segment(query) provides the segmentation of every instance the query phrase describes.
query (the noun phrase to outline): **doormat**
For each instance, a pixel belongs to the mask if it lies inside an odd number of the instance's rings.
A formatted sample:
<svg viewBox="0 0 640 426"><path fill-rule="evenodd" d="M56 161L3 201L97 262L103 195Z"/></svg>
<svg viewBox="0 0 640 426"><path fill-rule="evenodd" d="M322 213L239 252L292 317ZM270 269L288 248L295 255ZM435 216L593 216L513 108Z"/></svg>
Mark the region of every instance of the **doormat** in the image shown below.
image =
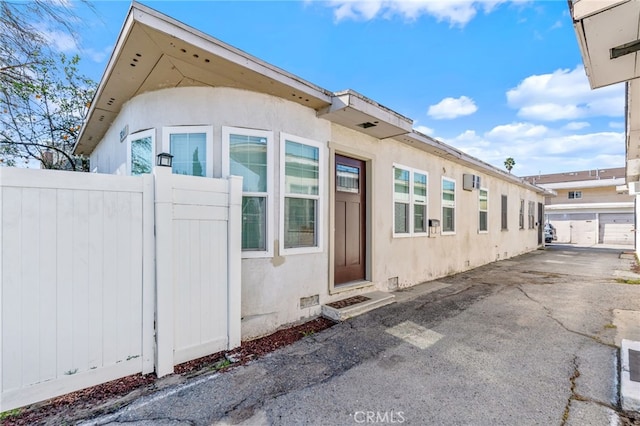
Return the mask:
<svg viewBox="0 0 640 426"><path fill-rule="evenodd" d="M338 301L327 304L327 306L337 309L339 309L350 306L370 300L370 298L369 297L361 296L354 296L352 297Z"/></svg>

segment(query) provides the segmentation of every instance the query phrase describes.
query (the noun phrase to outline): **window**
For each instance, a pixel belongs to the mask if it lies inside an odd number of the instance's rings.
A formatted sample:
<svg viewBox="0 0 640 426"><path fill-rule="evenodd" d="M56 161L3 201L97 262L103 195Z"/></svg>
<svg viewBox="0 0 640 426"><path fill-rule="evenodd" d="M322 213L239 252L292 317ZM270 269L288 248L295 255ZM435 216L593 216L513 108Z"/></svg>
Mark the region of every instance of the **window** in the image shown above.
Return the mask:
<svg viewBox="0 0 640 426"><path fill-rule="evenodd" d="M502 195L501 198L501 230L508 230L508 223L507 218L508 220L507 207L507 195Z"/></svg>
<svg viewBox="0 0 640 426"><path fill-rule="evenodd" d="M428 180L427 173L402 166L394 165L393 169L394 201L394 235L397 236L417 234L427 234L427 215L428 211L427 206L427 200L428 192L427 188Z"/></svg>
<svg viewBox="0 0 640 426"><path fill-rule="evenodd" d="M571 199L581 199L582 197L582 191L569 191L568 194L568 198Z"/></svg>
<svg viewBox="0 0 640 426"><path fill-rule="evenodd" d="M139 175L149 173L151 173L155 160L155 130L152 129L132 134L128 136L127 165L127 171L129 175Z"/></svg>
<svg viewBox="0 0 640 426"><path fill-rule="evenodd" d="M488 232L488 191L485 189L480 189L479 192L479 232Z"/></svg>
<svg viewBox="0 0 640 426"><path fill-rule="evenodd" d="M212 157L212 138L213 132L211 126L181 126L179 127L167 127L163 128L163 151L171 153L173 157L172 169L173 173L187 175L213 177Z"/></svg>
<svg viewBox="0 0 640 426"><path fill-rule="evenodd" d="M414 233L427 233L427 181L428 181L426 173L413 172L413 209L414 207L413 216L413 229Z"/></svg>
<svg viewBox="0 0 640 426"><path fill-rule="evenodd" d="M317 142L281 133L281 223L281 252L295 253L300 252L316 252L322 250L322 232L320 215L322 211L321 204L325 169L324 164L323 147Z"/></svg>
<svg viewBox="0 0 640 426"><path fill-rule="evenodd" d="M223 176L235 175L243 177L242 220L242 242L243 257L263 257L272 255L272 221L271 217L273 209L272 205L273 193L272 173L273 163L273 132L229 127L222 127L223 151Z"/></svg>
<svg viewBox="0 0 640 426"><path fill-rule="evenodd" d="M519 229L524 229L524 212L525 200L521 199L520 201L519 218Z"/></svg>
<svg viewBox="0 0 640 426"><path fill-rule="evenodd" d="M533 201L529 201L528 204L528 228L530 229L534 229L535 227L535 202Z"/></svg>
<svg viewBox="0 0 640 426"><path fill-rule="evenodd" d="M455 193L456 181L448 178L442 177L442 234L451 234L455 233Z"/></svg>
<svg viewBox="0 0 640 426"><path fill-rule="evenodd" d="M409 222L410 216L409 212L410 204L410 171L398 167L394 167L394 234L409 234L410 232Z"/></svg>

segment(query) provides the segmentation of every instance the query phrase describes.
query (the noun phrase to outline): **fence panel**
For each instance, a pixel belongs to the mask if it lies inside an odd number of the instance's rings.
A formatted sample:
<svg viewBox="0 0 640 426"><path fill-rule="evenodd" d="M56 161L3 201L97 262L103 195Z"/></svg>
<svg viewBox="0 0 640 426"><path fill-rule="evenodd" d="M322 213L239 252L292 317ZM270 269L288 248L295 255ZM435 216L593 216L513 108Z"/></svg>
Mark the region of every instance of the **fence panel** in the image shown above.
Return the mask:
<svg viewBox="0 0 640 426"><path fill-rule="evenodd" d="M0 304L2 311L0 354L1 411L52 397L120 377L143 371L143 359L148 364L153 349L147 342L143 348L143 238L149 238L143 223L145 178L6 168L0 168L0 272L2 289Z"/></svg>
<svg viewBox="0 0 640 426"><path fill-rule="evenodd" d="M154 370L160 376L171 373L175 364L240 345L240 285L241 254L240 250L242 178L208 179L172 175L170 169L159 168L151 175L131 177L24 169L0 168L0 333L0 412L140 372L148 373Z"/></svg>
<svg viewBox="0 0 640 426"><path fill-rule="evenodd" d="M174 363L176 364L227 349L229 345L228 330L228 232L229 210L228 181L218 179L206 179L176 175L172 177L173 219L174 299L175 328L174 343Z"/></svg>

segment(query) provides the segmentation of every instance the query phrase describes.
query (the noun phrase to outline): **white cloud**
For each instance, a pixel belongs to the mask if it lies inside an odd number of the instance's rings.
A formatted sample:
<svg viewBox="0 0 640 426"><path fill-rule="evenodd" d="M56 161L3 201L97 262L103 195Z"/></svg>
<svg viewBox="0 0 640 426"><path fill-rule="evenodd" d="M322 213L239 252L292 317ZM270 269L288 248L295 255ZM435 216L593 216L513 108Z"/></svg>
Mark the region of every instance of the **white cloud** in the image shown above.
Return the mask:
<svg viewBox="0 0 640 426"><path fill-rule="evenodd" d="M329 2L329 6L334 8L334 16L337 21L348 19L361 20L371 20L377 17L388 18L398 15L408 20L413 21L424 15L433 17L439 21L447 22L452 26L464 26L475 17L478 12L490 13L499 4L506 0L375 0L334 0Z"/></svg>
<svg viewBox="0 0 640 426"><path fill-rule="evenodd" d="M597 132L578 135L569 133L562 129L552 129L527 123L516 123L496 127L481 135L472 130L466 130L454 138L444 139L444 142L504 170L503 162L508 157L513 157L516 162L513 173L520 176L548 173L608 167L622 167L625 163L625 143L624 132Z"/></svg>
<svg viewBox="0 0 640 426"><path fill-rule="evenodd" d="M586 122L571 122L567 124L564 127L565 130L572 130L570 131L580 130L584 128L590 127L590 123Z"/></svg>
<svg viewBox="0 0 640 426"><path fill-rule="evenodd" d="M608 124L609 128L614 129L624 129L625 127L625 123L623 122L609 122Z"/></svg>
<svg viewBox="0 0 640 426"><path fill-rule="evenodd" d="M437 104L429 106L427 115L435 119L453 119L462 116L470 115L476 112L478 109L474 101L466 96L462 96L458 99L449 97L442 100Z"/></svg>
<svg viewBox="0 0 640 426"><path fill-rule="evenodd" d="M421 125L417 125L419 126L415 126L414 129L415 130L425 135L432 136L436 133L435 132L434 129Z"/></svg>
<svg viewBox="0 0 640 426"><path fill-rule="evenodd" d="M108 46L101 50L97 50L92 48L82 49L82 54L85 55L93 61L98 63L102 63L111 53L113 49L113 46Z"/></svg>
<svg viewBox="0 0 640 426"><path fill-rule="evenodd" d="M565 120L572 120L589 117L603 116L614 117L622 117L624 110L624 86L620 84L606 87L591 91L586 75L582 66L578 66L574 70L560 69L549 74L533 75L522 80L518 86L508 91L506 95L509 106L518 110L518 116L526 119L546 121Z"/></svg>
<svg viewBox="0 0 640 426"><path fill-rule="evenodd" d="M77 50L77 44L75 39L73 35L69 33L63 31L57 30L45 30L40 31L41 36L50 43L50 46L53 50L64 53L71 52Z"/></svg>
<svg viewBox="0 0 640 426"><path fill-rule="evenodd" d="M496 126L484 135L489 139L494 139L504 141L512 141L515 139L534 139L539 138L546 134L548 130L544 125L536 125L529 123L513 123L511 124Z"/></svg>

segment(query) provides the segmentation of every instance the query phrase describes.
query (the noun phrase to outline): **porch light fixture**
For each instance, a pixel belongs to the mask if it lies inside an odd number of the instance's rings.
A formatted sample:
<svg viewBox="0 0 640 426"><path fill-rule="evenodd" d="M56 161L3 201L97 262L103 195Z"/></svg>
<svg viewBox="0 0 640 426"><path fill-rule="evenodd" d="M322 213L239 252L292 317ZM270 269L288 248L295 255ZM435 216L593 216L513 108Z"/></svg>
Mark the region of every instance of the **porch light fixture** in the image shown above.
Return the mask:
<svg viewBox="0 0 640 426"><path fill-rule="evenodd" d="M157 156L157 166L168 167L172 167L172 161L173 155L163 152L164 153L159 153Z"/></svg>

